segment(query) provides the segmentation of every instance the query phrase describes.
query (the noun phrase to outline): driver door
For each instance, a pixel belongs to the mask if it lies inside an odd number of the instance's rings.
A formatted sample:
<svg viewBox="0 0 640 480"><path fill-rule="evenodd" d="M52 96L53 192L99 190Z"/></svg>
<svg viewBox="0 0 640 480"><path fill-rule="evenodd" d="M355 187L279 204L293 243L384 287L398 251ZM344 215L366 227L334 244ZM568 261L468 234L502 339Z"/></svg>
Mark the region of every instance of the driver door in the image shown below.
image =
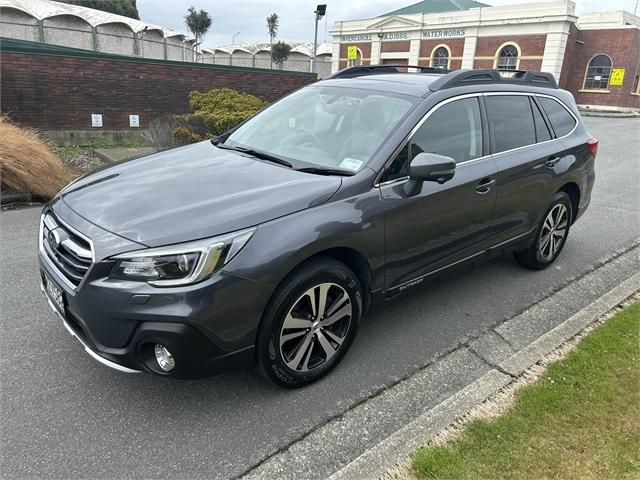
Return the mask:
<svg viewBox="0 0 640 480"><path fill-rule="evenodd" d="M386 290L402 289L414 282L420 282L427 274L479 252L484 248L496 200L496 166L488 151L487 137L483 119L481 98L474 96L445 101L429 111L418 128L386 170L379 186L385 211ZM407 187L411 158L422 152L435 153L453 158L456 162L455 176L444 184L425 182L415 191Z"/></svg>

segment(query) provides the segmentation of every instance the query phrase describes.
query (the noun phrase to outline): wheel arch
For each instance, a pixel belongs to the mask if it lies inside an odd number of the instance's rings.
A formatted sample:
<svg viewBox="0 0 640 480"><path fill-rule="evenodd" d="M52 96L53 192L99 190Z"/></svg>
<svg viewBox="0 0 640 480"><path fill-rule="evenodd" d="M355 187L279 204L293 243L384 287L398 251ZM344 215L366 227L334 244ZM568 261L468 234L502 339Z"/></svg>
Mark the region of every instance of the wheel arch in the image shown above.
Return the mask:
<svg viewBox="0 0 640 480"><path fill-rule="evenodd" d="M289 278L291 274L305 264L316 259L324 257L329 257L344 264L352 270L360 282L363 292L363 317L368 310L371 304L371 300L373 287L373 276L370 264L364 254L356 249L349 247L333 247L315 252L299 260L296 264L292 266L277 284L267 303L267 306L272 300L280 286Z"/></svg>
<svg viewBox="0 0 640 480"><path fill-rule="evenodd" d="M302 265L317 258L324 257L330 257L344 264L352 270L360 282L363 292L363 316L367 312L370 306L373 282L371 266L365 256L359 251L350 247L334 247L319 251L305 258L293 267L287 275Z"/></svg>
<svg viewBox="0 0 640 480"><path fill-rule="evenodd" d="M563 191L569 196L572 203L573 212L572 219L572 223L575 221L580 203L580 189L578 185L574 182L568 182L563 185L558 191Z"/></svg>

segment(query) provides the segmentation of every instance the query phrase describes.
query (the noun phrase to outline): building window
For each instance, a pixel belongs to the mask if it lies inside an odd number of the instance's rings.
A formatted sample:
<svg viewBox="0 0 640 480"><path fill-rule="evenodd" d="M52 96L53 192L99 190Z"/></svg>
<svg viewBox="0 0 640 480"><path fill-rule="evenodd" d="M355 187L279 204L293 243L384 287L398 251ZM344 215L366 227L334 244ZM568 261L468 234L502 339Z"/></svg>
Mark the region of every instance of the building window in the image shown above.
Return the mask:
<svg viewBox="0 0 640 480"><path fill-rule="evenodd" d="M450 53L446 46L439 46L441 47L436 47L432 53L431 63L431 67L445 69L449 69L449 65Z"/></svg>
<svg viewBox="0 0 640 480"><path fill-rule="evenodd" d="M349 67L358 66L362 65L362 61L363 55L361 48L357 48L357 55L355 60L350 60L348 61L348 65Z"/></svg>
<svg viewBox="0 0 640 480"><path fill-rule="evenodd" d="M608 55L600 54L593 57L590 61L587 68L583 87L584 89L593 90L608 90L609 83L612 67L612 60Z"/></svg>
<svg viewBox="0 0 640 480"><path fill-rule="evenodd" d="M518 50L515 45L509 44L501 48L498 55L497 62L497 68L503 70L516 70L518 63Z"/></svg>
<svg viewBox="0 0 640 480"><path fill-rule="evenodd" d="M637 65L634 77L632 92L632 93L640 95L640 61Z"/></svg>

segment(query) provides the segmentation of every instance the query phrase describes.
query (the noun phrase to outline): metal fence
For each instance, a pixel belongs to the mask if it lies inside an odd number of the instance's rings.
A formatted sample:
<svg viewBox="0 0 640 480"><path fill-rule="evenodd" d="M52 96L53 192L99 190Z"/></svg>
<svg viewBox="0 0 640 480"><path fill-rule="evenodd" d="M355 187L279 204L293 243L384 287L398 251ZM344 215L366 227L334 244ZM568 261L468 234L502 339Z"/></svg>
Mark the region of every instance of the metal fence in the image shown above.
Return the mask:
<svg viewBox="0 0 640 480"><path fill-rule="evenodd" d="M145 58L258 68L305 72L311 72L311 58L299 52L292 52L289 58L281 65L270 62L270 52L262 51L253 54L236 50L232 55L218 50L212 51L194 52L192 40L186 40L180 35L165 37L158 29L135 33L123 24L106 24L95 27L77 22L72 28L64 23L75 23L68 20L61 20L56 24L52 24L53 19L39 22L34 19L25 21L25 17L21 17L19 21L14 21L10 18L0 18L0 37L4 37L121 55L135 56ZM317 59L317 73L321 79L331 74L331 55L320 55Z"/></svg>
<svg viewBox="0 0 640 480"><path fill-rule="evenodd" d="M312 64L312 59L301 54L288 58L281 66L271 62L269 52L262 51L253 55L248 53L241 54L237 53L233 54L221 53L215 55L207 52L197 53L197 61L201 63L223 65L258 68L283 70L288 71L311 72ZM319 78L325 78L331 74L331 66L332 62L330 56L323 55L317 57L316 68Z"/></svg>

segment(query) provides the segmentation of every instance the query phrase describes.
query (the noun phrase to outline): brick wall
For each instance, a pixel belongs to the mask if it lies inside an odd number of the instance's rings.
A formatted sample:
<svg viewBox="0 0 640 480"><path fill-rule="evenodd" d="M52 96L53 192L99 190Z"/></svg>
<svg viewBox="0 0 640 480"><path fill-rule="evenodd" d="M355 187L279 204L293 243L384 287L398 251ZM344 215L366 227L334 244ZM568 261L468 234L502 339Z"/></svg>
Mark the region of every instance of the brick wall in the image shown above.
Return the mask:
<svg viewBox="0 0 640 480"><path fill-rule="evenodd" d="M569 34L565 48L565 52L561 69L560 78L558 84L560 88L567 89L569 78L571 74L570 71L572 62L580 60L575 59L578 35L579 33L576 26L573 22L570 26Z"/></svg>
<svg viewBox="0 0 640 480"><path fill-rule="evenodd" d="M479 37L477 41L475 56L488 56L495 57L498 47L507 42L517 43L520 47L522 56L543 56L546 39L546 35L513 35L506 37L502 36L490 37Z"/></svg>
<svg viewBox="0 0 640 480"><path fill-rule="evenodd" d="M640 95L632 95L632 89L634 77L640 58L640 30L631 28L619 28L621 29L593 30L577 30L572 47L571 60L567 66L563 65L563 72L561 76L561 86L574 94L577 103L583 105L619 106L620 107L640 109ZM584 79L588 62L594 56L601 53L609 55L613 63L613 68L625 68L625 74L622 86L609 86L608 93L598 93L582 91ZM581 43L574 41L578 39ZM567 48L571 47L568 43Z"/></svg>
<svg viewBox="0 0 640 480"><path fill-rule="evenodd" d="M546 39L546 35L517 35L506 37L502 36L490 37L479 37L477 41L474 63L474 68L478 69L487 68L494 68L494 60L496 56L498 48L506 42L512 42L517 44L520 48L520 58L519 69L530 69L539 70L541 65Z"/></svg>
<svg viewBox="0 0 640 480"><path fill-rule="evenodd" d="M386 41L381 43L381 53L396 53L398 52L403 53L409 53L411 41L407 40L405 41Z"/></svg>
<svg viewBox="0 0 640 480"><path fill-rule="evenodd" d="M429 66L430 64L432 52L435 47L441 45L445 45L450 49L451 57L449 68L453 70L461 68L462 58L465 38L457 38L453 39L447 38L443 39L437 39L421 40L419 58L419 64L425 66Z"/></svg>
<svg viewBox="0 0 640 480"><path fill-rule="evenodd" d="M312 75L249 69L131 59L122 56L115 59L105 55L97 57L32 53L6 50L3 42L0 63L2 112L18 123L45 130L99 130L91 127L91 113L103 114L103 130L118 130L129 129L129 114L137 114L140 118L140 127L145 128L152 119L169 114L182 114L189 111L187 95L191 91L227 87L254 95L268 101L273 101L300 87L316 81Z"/></svg>

